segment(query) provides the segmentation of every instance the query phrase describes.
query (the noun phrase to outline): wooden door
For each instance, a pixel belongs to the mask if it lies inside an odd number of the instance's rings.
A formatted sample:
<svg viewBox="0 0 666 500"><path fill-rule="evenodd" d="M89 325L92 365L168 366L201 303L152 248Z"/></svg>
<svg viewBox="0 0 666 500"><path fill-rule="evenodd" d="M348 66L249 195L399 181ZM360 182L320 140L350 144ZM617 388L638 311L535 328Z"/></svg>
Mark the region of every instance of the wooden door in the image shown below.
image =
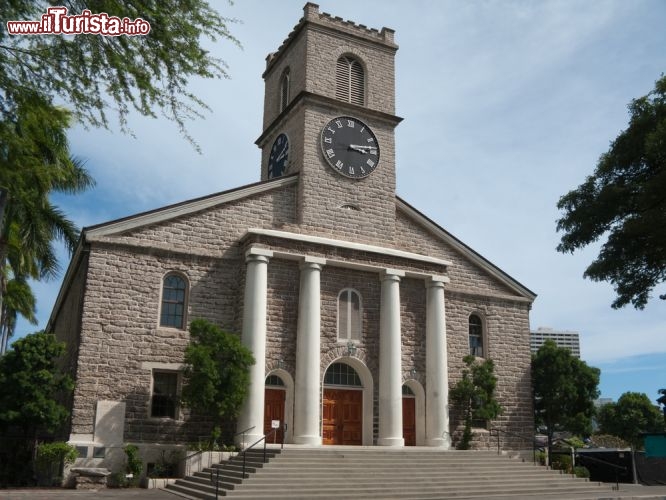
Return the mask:
<svg viewBox="0 0 666 500"><path fill-rule="evenodd" d="M274 442L281 443L283 438L283 433L285 402L286 391L281 389L277 389L265 388L265 403L264 426L264 434L266 435L272 431L272 427L271 426L272 420L280 420L280 429L275 433L275 437L271 436L268 442L270 443Z"/></svg>
<svg viewBox="0 0 666 500"><path fill-rule="evenodd" d="M325 387L323 402L323 443L333 445L362 445L362 402L363 392L359 390L327 389Z"/></svg>
<svg viewBox="0 0 666 500"><path fill-rule="evenodd" d="M415 408L415 397L403 397L402 405L403 419L403 437L405 442L405 446L415 446L416 444Z"/></svg>

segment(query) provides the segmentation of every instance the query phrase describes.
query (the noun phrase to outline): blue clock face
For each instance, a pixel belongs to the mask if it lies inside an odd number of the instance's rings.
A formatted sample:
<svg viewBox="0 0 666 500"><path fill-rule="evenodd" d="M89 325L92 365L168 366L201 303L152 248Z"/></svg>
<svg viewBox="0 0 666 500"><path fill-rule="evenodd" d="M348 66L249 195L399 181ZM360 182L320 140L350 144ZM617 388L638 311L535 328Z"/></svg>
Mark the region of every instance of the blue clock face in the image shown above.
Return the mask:
<svg viewBox="0 0 666 500"><path fill-rule="evenodd" d="M280 134L273 143L268 162L268 177L269 179L281 176L284 174L288 166L289 144L288 137L284 134Z"/></svg>

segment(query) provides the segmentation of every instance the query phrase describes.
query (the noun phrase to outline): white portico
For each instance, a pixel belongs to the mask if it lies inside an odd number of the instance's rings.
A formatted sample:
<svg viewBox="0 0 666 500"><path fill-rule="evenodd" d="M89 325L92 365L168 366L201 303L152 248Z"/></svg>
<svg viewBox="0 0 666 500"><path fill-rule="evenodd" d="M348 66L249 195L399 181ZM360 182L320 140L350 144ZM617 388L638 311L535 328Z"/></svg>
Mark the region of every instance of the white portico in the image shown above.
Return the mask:
<svg viewBox="0 0 666 500"><path fill-rule="evenodd" d="M293 443L311 445L326 443L322 438L322 422L328 418L323 412L326 367L322 360L322 272L325 268L349 270L375 274L378 283L379 293L378 353L367 352L375 345L369 340L374 332L367 332L353 345L364 349L369 359L374 353L378 361L377 371L374 375L359 374L357 388L366 395L359 399L360 443L404 447L403 424L403 387L404 383L400 291L401 280L406 278L422 280L426 291L425 409L420 410L418 426L425 429L425 437L419 444L448 448L450 444L448 414L448 380L444 285L449 281L446 276L429 274L414 270L410 262L438 266L444 269L449 263L445 260L384 247L274 230L250 229L245 237L248 241L261 237L266 241L280 241L279 249L270 249L270 244L249 244L246 253L245 304L242 333L243 343L252 350L256 363L252 368L249 394L238 421L238 431L254 427L245 437L246 445L262 437L264 429L266 377L272 372L266 361L267 274L272 262L284 260L297 262L299 271L298 313L293 381L293 422L287 422L293 431L287 434ZM348 353L337 359L351 368L350 373L368 370L359 357ZM287 245L302 248L310 244L317 253L329 251L331 258L283 250ZM405 269L368 264L368 255L371 260L406 262ZM338 255L349 251L365 256L365 261L341 260ZM377 411L378 431L372 436L374 411ZM371 407L374 399L379 401L376 410Z"/></svg>

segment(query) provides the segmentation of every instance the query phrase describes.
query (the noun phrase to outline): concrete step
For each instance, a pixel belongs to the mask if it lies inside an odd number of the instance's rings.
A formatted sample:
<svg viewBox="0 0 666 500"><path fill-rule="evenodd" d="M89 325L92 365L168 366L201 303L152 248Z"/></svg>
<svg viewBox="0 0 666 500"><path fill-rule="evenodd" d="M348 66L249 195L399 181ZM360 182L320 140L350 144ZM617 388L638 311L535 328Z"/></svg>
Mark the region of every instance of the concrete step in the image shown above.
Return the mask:
<svg viewBox="0 0 666 500"><path fill-rule="evenodd" d="M246 479L241 478L242 459L238 456L223 464L212 467L169 486L169 490L175 493L206 499L214 498L215 486L210 480L210 472L220 475L218 496L265 499L384 498L428 499L441 498L490 498L497 499L536 498L540 499L557 498L610 498L610 487L600 487L596 484L491 452L434 452L430 449L409 449L389 450L374 448L329 449L325 447L310 449L286 449L280 454L273 454L268 463L263 464L263 451L258 462L256 453L251 462L248 456Z"/></svg>

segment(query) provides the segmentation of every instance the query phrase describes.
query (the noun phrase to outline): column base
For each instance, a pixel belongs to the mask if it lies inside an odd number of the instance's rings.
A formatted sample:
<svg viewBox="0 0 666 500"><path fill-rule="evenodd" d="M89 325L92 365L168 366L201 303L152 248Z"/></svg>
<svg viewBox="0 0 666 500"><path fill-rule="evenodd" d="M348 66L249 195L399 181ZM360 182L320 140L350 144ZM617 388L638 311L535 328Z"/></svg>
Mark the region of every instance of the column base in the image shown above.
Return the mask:
<svg viewBox="0 0 666 500"><path fill-rule="evenodd" d="M387 446L400 447L404 447L404 438L400 437L402 438L379 438L377 442L378 447L379 446Z"/></svg>
<svg viewBox="0 0 666 500"><path fill-rule="evenodd" d="M294 436L292 440L294 444L306 445L317 446L322 446L322 438L319 436L310 436L304 435L306 436Z"/></svg>
<svg viewBox="0 0 666 500"><path fill-rule="evenodd" d="M427 440L427 446L432 447L438 447L442 448L446 450L450 449L451 445L451 443L449 439L445 438L432 438Z"/></svg>

